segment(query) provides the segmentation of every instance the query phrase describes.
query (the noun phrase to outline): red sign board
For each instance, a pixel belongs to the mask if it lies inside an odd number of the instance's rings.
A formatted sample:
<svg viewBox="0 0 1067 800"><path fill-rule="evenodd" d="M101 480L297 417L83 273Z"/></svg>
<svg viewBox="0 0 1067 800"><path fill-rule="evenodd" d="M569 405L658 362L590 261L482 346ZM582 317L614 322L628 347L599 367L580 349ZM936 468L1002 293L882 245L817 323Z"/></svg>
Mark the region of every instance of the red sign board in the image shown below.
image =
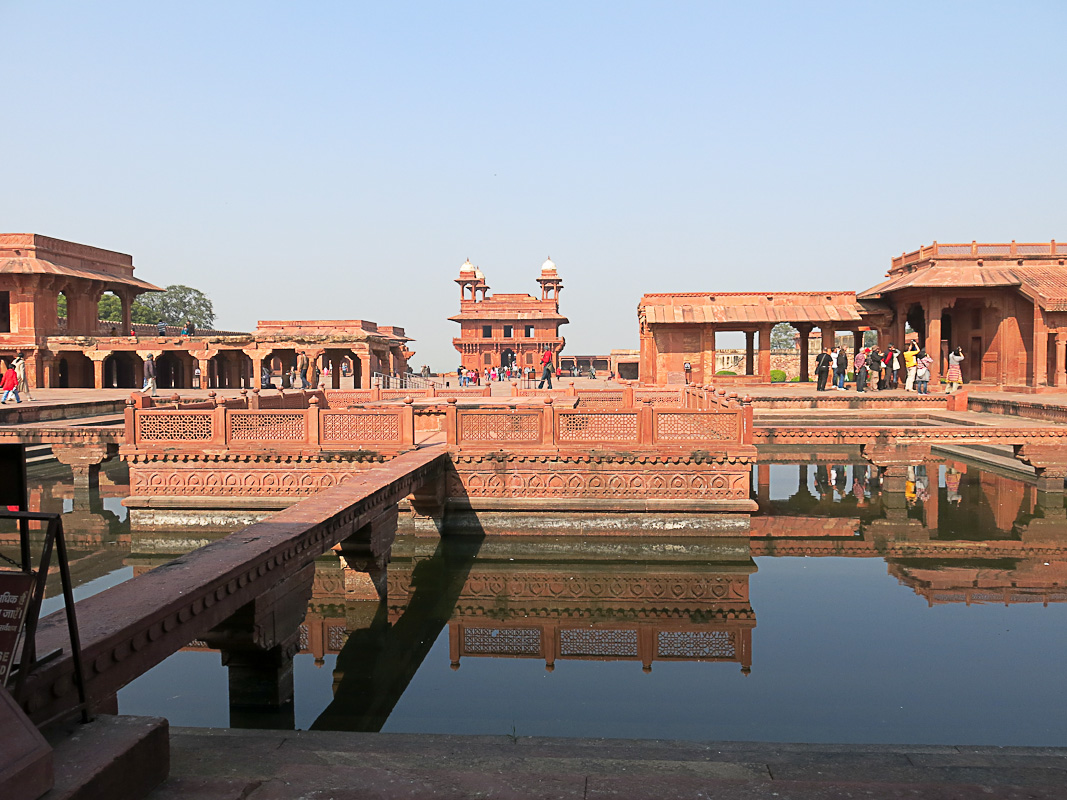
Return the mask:
<svg viewBox="0 0 1067 800"><path fill-rule="evenodd" d="M34 580L34 575L16 571L0 571L0 687L5 686L8 676L15 661L15 657L24 624Z"/></svg>

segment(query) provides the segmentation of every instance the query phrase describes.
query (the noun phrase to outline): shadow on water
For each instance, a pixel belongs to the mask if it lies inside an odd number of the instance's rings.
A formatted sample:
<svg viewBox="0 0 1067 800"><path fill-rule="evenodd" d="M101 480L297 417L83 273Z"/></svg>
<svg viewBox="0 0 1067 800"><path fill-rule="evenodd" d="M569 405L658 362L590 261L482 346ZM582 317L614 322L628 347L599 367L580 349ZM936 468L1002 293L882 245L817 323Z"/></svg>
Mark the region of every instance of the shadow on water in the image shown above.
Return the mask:
<svg viewBox="0 0 1067 800"><path fill-rule="evenodd" d="M355 731L380 731L441 633L447 625L483 541L483 535L439 539L432 556L417 561L411 572L412 592L400 618L391 623L387 603L379 604L368 627L352 631L337 658L335 670L334 700L323 710L311 729Z"/></svg>

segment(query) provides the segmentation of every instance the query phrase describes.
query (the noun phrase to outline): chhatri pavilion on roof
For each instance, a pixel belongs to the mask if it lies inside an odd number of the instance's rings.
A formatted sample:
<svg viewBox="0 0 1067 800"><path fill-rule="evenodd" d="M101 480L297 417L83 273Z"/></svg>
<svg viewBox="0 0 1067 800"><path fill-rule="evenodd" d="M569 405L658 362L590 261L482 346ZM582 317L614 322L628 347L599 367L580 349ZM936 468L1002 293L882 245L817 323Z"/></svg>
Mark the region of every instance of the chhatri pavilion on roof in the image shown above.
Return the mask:
<svg viewBox="0 0 1067 800"><path fill-rule="evenodd" d="M858 347L864 330L877 330L880 343L902 345L907 325L935 359L933 386L938 386L948 352L958 346L964 351L963 374L967 383L1030 392L1067 387L1067 243L1001 243L933 244L893 259L885 281L863 292L712 293L646 294L638 306L641 346L641 382L654 385L712 382L717 332L740 331L746 334L747 353L745 375L724 380L770 382L770 332L774 325L786 321L800 332L803 343L814 329L820 329L823 346L832 346L836 333L852 332ZM809 379L808 348L801 346L801 380Z"/></svg>

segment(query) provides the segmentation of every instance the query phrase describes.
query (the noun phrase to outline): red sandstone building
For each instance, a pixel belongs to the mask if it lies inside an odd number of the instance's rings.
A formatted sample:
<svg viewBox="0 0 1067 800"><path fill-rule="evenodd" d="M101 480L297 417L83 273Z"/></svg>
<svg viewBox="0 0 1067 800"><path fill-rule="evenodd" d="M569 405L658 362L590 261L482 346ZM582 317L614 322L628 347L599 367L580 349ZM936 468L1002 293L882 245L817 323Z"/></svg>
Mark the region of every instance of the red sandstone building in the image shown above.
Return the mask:
<svg viewBox="0 0 1067 800"><path fill-rule="evenodd" d="M565 345L565 339L559 335L559 327L569 321L559 313L559 294L563 284L552 260L545 260L537 281L541 286L541 299L525 294L489 294L489 287L481 270L467 260L461 267L456 282L461 288L461 309L459 314L449 318L461 325L460 336L452 340L460 354L462 368L480 371L493 366L539 367L543 352L548 349L558 356Z"/></svg>
<svg viewBox="0 0 1067 800"><path fill-rule="evenodd" d="M298 351L324 366L332 363L331 380L334 389L340 387L341 364L347 362L356 387L370 388L374 373L405 373L411 355L403 328L377 325L366 320L259 322L255 332L198 331L195 336L181 336L173 327L162 337L154 325L131 325L131 306L137 295L160 288L133 277L133 259L129 255L34 234L0 234L0 361L8 363L18 351L25 355L30 387L140 388L143 382L143 364L150 353L155 358L159 388L193 388L199 371L201 386L237 388L258 386L263 367L276 374L294 365ZM98 305L105 292L117 294L122 310L122 322L99 321ZM66 297L67 316L58 315L59 295Z"/></svg>
<svg viewBox="0 0 1067 800"><path fill-rule="evenodd" d="M998 243L934 244L893 259L885 281L863 292L719 293L648 294L638 305L641 351L641 382L651 385L710 382L714 374L717 332L744 331L747 345L744 374L715 381L770 382L770 331L774 325L785 321L800 331L802 343L818 327L824 347L832 347L836 333L852 333L857 347L865 330L877 330L879 343L901 345L909 328L935 360L931 388L938 387L949 350L961 346L965 357L962 367L966 383L1034 393L1067 386L1067 243ZM801 345L801 380L809 379L808 348Z"/></svg>

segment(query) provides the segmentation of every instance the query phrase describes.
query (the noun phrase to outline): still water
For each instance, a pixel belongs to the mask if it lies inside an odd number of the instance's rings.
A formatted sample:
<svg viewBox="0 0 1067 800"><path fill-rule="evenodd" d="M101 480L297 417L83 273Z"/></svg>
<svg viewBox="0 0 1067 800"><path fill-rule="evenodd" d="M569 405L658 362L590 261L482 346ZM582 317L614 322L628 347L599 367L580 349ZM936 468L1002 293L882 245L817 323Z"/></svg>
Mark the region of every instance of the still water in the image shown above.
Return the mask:
<svg viewBox="0 0 1067 800"><path fill-rule="evenodd" d="M1063 664L1067 662L1067 523L1062 496L1043 495L1023 482L953 461L912 470L902 491L890 491L863 465L772 464L755 471L752 489L762 508L750 539L615 542L517 538L432 540L400 538L394 548L387 604L347 601L338 559L321 557L295 666L296 702L288 720L230 718L226 671L217 652L191 648L179 653L123 689L119 696L120 713L164 715L175 725L283 724L303 728L485 734L872 743L1067 745ZM79 538L75 571L80 596L126 579L210 538L201 532L130 532L122 506L124 471L111 468L101 494L78 510L59 466L34 474L40 506L74 511L65 526Z"/></svg>

